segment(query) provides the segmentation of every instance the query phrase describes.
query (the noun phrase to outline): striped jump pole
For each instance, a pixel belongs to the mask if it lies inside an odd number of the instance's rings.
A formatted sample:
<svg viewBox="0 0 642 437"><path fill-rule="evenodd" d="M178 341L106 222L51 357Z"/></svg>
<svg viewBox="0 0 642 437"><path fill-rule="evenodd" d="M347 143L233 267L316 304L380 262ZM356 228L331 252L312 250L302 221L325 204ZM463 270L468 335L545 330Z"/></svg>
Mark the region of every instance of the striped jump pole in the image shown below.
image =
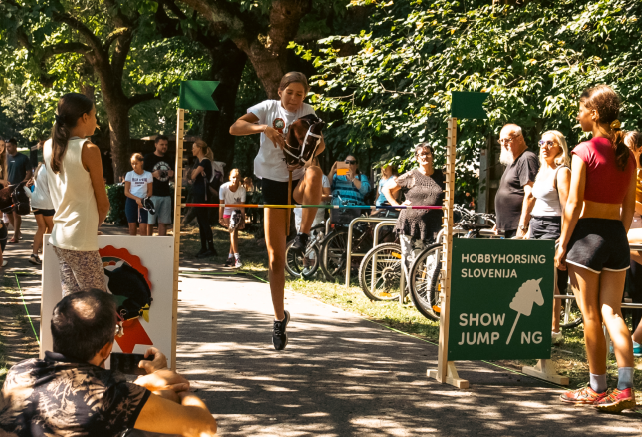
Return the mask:
<svg viewBox="0 0 642 437"><path fill-rule="evenodd" d="M391 206L387 205L383 206L359 205L281 205L259 204L208 204L188 203L183 205L186 207L217 207L240 208L247 208L270 209L275 208L284 209L307 208L336 209L364 209L377 210L382 209L387 210L394 209L438 210L444 209L444 206L419 206L407 205Z"/></svg>

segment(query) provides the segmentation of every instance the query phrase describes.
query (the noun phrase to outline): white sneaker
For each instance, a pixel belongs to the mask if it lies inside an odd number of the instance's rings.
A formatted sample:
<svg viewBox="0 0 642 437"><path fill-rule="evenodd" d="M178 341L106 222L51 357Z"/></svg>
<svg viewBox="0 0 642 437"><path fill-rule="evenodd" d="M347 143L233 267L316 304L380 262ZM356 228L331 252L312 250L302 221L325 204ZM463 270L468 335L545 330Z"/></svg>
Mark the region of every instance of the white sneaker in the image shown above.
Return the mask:
<svg viewBox="0 0 642 437"><path fill-rule="evenodd" d="M8 264L8 260L6 259L4 259L2 263L2 266L0 267L4 267Z"/></svg>
<svg viewBox="0 0 642 437"><path fill-rule="evenodd" d="M240 268L244 265L243 264L240 259L241 258L237 259L236 259L234 267L236 268Z"/></svg>
<svg viewBox="0 0 642 437"><path fill-rule="evenodd" d="M561 344L564 340L564 338L562 332L556 332L552 331L552 344L556 344L554 345Z"/></svg>

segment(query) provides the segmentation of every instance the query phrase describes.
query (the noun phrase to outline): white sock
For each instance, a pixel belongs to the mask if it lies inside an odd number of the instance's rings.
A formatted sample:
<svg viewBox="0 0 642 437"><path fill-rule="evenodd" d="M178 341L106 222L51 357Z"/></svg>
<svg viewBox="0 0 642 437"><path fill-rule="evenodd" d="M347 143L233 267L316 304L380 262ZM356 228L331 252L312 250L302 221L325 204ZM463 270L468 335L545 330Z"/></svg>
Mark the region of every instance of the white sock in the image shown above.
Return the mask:
<svg viewBox="0 0 642 437"><path fill-rule="evenodd" d="M232 253L228 253L228 259L232 259L234 256Z"/></svg>
<svg viewBox="0 0 642 437"><path fill-rule="evenodd" d="M234 256L236 260L240 260L240 254L238 253L234 253Z"/></svg>

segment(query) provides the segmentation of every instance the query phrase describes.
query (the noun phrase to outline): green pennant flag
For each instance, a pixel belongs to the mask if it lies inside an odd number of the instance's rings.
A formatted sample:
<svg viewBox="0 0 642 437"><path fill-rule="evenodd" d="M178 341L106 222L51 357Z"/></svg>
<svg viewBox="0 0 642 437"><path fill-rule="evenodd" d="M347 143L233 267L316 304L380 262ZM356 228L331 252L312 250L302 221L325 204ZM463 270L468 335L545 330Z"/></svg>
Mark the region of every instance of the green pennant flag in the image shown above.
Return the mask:
<svg viewBox="0 0 642 437"><path fill-rule="evenodd" d="M213 99L212 95L219 83L218 81L182 81L180 87L180 93L179 108L183 109L200 110L206 110L217 111L218 109Z"/></svg>
<svg viewBox="0 0 642 437"><path fill-rule="evenodd" d="M452 97L451 116L462 119L464 118L471 119L486 119L488 118L486 113L482 106L483 103L490 93L468 92L458 92L452 91Z"/></svg>

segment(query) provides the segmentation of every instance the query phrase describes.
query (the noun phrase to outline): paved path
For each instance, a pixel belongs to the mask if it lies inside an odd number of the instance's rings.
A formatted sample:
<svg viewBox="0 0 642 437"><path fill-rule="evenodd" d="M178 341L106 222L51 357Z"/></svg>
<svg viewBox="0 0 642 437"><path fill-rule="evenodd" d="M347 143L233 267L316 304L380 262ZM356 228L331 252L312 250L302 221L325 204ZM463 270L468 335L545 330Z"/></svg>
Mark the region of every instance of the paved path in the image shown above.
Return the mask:
<svg viewBox="0 0 642 437"><path fill-rule="evenodd" d="M613 415L599 414L591 409L562 405L557 400L560 390L541 382L502 371L477 362L458 363L461 377L471 380L471 389L460 391L427 378L426 369L436 367L437 347L420 340L394 332L354 315L293 292L286 292L286 307L291 313L290 342L285 352L276 352L271 345L271 303L268 284L238 276L207 277L184 273L179 297L178 370L189 378L219 422L221 435L258 436L338 436L369 435L386 436L467 435L515 436L572 435L583 436L593 434L618 436L642 434L641 420L635 414ZM9 247L7 253L10 263L4 274L18 271L40 272L27 261L30 242ZM21 276L20 280L37 328L40 301L39 276ZM30 240L35 222L28 217L25 223L26 240ZM0 305L23 303L0 293ZM207 268L207 264L184 262L184 268Z"/></svg>

